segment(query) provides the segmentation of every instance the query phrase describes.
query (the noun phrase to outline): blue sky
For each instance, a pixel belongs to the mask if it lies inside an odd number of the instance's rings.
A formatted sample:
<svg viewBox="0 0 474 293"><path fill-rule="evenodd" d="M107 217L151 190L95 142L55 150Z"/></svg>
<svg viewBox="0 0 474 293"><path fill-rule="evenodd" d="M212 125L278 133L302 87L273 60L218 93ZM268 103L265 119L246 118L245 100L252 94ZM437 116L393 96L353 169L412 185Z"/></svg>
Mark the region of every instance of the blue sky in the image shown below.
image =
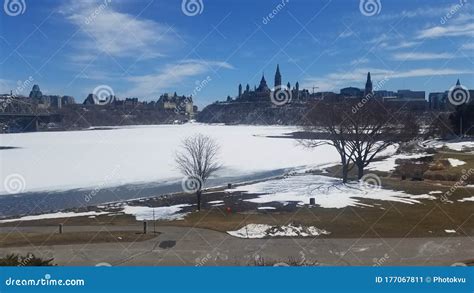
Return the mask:
<svg viewBox="0 0 474 293"><path fill-rule="evenodd" d="M474 89L474 21L473 4L468 0L425 1L405 0L371 0L376 6L375 16L361 7L359 0L274 0L263 1L241 0L195 0L199 7L197 15L189 16L192 12L183 8L181 0L106 0L96 1L16 0L23 6L20 14L15 16L5 5L1 15L0 30L0 92L6 93L31 76L46 94L73 95L79 103L99 85L108 85L119 98L132 97L143 99L157 99L163 92L194 93L195 102L200 106L237 94L238 83L257 85L263 72L272 86L276 63L280 64L284 84L299 81L302 87L339 92L340 88L348 86L363 87L367 71L371 71L375 83L385 78L383 88L388 90L407 89L433 91L446 91L460 78L463 85ZM196 85L207 78L208 84L196 91ZM22 93L28 95L29 88Z"/></svg>

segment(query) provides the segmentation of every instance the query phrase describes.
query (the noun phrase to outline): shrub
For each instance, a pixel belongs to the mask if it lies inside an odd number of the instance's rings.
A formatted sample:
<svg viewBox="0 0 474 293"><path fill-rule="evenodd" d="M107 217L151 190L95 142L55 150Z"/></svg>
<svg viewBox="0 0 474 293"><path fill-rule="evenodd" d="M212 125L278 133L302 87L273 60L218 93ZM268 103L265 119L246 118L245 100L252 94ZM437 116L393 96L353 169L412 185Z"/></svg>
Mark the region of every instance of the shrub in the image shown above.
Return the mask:
<svg viewBox="0 0 474 293"><path fill-rule="evenodd" d="M9 254L4 257L5 258L0 258L0 266L53 266L52 261L55 259L43 259L35 256L34 254L29 253L25 256L22 256L18 254Z"/></svg>

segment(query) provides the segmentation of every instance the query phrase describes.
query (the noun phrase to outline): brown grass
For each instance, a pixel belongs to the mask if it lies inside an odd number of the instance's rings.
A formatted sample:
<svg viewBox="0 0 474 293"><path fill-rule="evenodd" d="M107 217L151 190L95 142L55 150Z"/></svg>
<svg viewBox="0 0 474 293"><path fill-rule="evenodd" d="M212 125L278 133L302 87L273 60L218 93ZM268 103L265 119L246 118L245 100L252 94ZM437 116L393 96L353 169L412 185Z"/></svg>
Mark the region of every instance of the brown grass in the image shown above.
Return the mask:
<svg viewBox="0 0 474 293"><path fill-rule="evenodd" d="M152 234L154 233L147 234L139 233L132 231L99 231L95 232L70 232L61 234L57 233L48 234L42 233L28 233L18 232L4 233L0 234L0 247L36 246L62 245L69 244L103 243L128 242L135 242L148 240L154 238L159 234Z"/></svg>

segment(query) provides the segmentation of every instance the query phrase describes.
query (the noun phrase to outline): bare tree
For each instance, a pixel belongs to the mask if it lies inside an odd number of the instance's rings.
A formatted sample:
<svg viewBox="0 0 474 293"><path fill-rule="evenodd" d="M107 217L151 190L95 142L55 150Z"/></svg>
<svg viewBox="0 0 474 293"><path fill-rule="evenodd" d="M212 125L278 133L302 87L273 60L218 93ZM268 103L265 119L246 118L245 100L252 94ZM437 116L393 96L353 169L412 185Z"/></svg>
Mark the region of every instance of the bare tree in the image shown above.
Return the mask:
<svg viewBox="0 0 474 293"><path fill-rule="evenodd" d="M339 154L341 159L343 183L348 181L348 172L356 165L359 179L363 177L365 168L372 162L379 153L396 143L414 139L418 132L418 126L412 113L400 112L385 107L376 100L370 101L363 104L347 101L320 103L311 109L306 118L306 125L303 130L309 133L309 137L300 141L306 147L315 147L325 144L334 146Z"/></svg>
<svg viewBox="0 0 474 293"><path fill-rule="evenodd" d="M359 180L363 177L365 168L373 161L378 154L392 145L415 139L419 132L419 126L413 113L400 111L400 109L395 109L381 104L376 100L371 100L354 111L354 106L351 107L351 112L341 111L345 117L345 121L348 125L350 136L348 143L353 153L352 160L357 167L358 175Z"/></svg>
<svg viewBox="0 0 474 293"><path fill-rule="evenodd" d="M332 104L321 103L310 110L306 116L306 122L303 131L309 135L303 139L299 140L302 145L309 148L314 148L323 145L331 145L336 149L340 157L341 164L342 178L345 184L348 180L348 174L352 167L350 165L354 150L349 147L348 140L348 134L349 132L347 123L345 123L343 118L338 111L338 107L336 107Z"/></svg>
<svg viewBox="0 0 474 293"><path fill-rule="evenodd" d="M201 208L201 200L202 190L208 178L219 169L222 167L218 160L219 146L213 138L201 134L197 134L187 138L185 138L182 142L180 151L176 153L175 160L181 173L187 177L183 182L183 188L187 192L195 192L197 197L197 207L199 211Z"/></svg>

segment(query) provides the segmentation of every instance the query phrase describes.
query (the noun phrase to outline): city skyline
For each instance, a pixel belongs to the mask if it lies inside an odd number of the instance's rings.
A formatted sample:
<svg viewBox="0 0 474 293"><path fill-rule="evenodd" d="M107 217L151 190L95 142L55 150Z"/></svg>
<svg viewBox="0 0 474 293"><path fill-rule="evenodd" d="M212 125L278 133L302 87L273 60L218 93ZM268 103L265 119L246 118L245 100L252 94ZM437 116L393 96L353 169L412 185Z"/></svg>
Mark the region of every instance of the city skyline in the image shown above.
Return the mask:
<svg viewBox="0 0 474 293"><path fill-rule="evenodd" d="M84 1L79 4L71 1L51 1L40 4L27 0L22 14L2 16L2 51L0 89L3 94L16 88L17 82L32 78L46 94L72 95L80 103L98 86L107 84L118 98L137 97L143 100L156 100L162 93L171 92L193 96L200 107L236 94L238 84L258 85L261 76L272 77L276 64L280 64L284 84L299 81L301 88L338 92L342 88L352 86L363 88L367 72L371 72L374 84L383 79L386 90L410 89L431 92L445 92L459 79L465 87L473 88L474 81L472 48L473 44L472 5L466 1L439 1L434 5L428 1L402 1L404 5L382 0L374 14L363 9L359 2L323 1L316 3L304 1L274 1L263 3L229 1L225 9L215 7L215 1L198 1L198 11L186 11L185 1L100 1ZM196 86L204 79L208 82L196 93Z"/></svg>

